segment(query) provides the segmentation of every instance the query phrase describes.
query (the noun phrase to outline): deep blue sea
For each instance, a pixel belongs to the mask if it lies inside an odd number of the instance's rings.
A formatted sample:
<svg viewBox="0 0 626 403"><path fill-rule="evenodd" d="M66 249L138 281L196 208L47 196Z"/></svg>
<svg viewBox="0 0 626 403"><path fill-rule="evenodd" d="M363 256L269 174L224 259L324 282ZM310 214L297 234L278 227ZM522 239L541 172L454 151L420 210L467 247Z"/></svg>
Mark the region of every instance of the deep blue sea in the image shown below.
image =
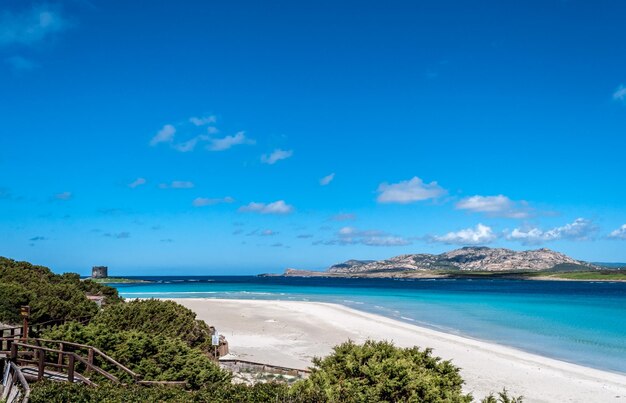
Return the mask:
<svg viewBox="0 0 626 403"><path fill-rule="evenodd" d="M500 279L359 279L228 276L193 276L189 277L139 277L157 282L145 284L113 284L125 298L213 298L289 300L332 302L430 328L514 347L522 350L601 369L626 373L626 283L600 282L531 281Z"/></svg>

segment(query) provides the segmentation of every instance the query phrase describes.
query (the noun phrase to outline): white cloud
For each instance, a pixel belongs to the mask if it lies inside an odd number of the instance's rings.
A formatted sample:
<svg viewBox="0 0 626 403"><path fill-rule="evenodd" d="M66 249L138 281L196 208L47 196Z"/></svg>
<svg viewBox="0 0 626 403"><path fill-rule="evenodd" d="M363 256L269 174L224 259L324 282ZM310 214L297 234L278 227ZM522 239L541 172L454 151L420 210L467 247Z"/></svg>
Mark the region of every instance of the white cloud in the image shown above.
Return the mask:
<svg viewBox="0 0 626 403"><path fill-rule="evenodd" d="M145 178L140 178L142 177L138 178L129 184L128 183L128 187L133 188L135 188L144 184L147 182Z"/></svg>
<svg viewBox="0 0 626 403"><path fill-rule="evenodd" d="M166 124L157 133L151 140L150 143L151 146L154 146L160 143L167 142L172 142L174 138L176 132L176 128L170 124Z"/></svg>
<svg viewBox="0 0 626 403"><path fill-rule="evenodd" d="M626 241L626 224L623 225L609 234L609 237L615 239L625 239Z"/></svg>
<svg viewBox="0 0 626 403"><path fill-rule="evenodd" d="M205 198L199 197L195 199L194 199L192 203L194 207L201 207L223 203L233 203L234 201L235 200L231 197L217 198Z"/></svg>
<svg viewBox="0 0 626 403"><path fill-rule="evenodd" d="M202 126L208 124L217 122L216 121L216 117L212 115L211 116L199 117L193 117L189 118L189 122L190 122L196 126Z"/></svg>
<svg viewBox="0 0 626 403"><path fill-rule="evenodd" d="M210 139L210 144L207 148L212 151L221 151L226 150L236 145L247 144L255 144L255 141L246 137L244 132L240 131L233 136L227 136L223 138L219 139Z"/></svg>
<svg viewBox="0 0 626 403"><path fill-rule="evenodd" d="M484 213L491 216L514 218L526 218L531 214L525 202L516 202L503 195L491 196L483 196L477 195L462 199L456 204L456 208L473 212Z"/></svg>
<svg viewBox="0 0 626 403"><path fill-rule="evenodd" d="M209 139L209 137L205 135L199 135L187 141L173 145L174 149L180 152L186 152L193 151L198 143L198 142L203 141L205 141Z"/></svg>
<svg viewBox="0 0 626 403"><path fill-rule="evenodd" d="M34 6L29 9L18 14L14 14L6 11L0 15L0 45L10 45L15 44L28 45L32 45L43 40L47 37L63 30L68 26L60 12L44 5L39 6Z"/></svg>
<svg viewBox="0 0 626 403"><path fill-rule="evenodd" d="M433 236L431 240L448 244L470 245L487 244L493 241L497 238L490 227L479 223L476 227L464 229L456 232L450 232L441 236Z"/></svg>
<svg viewBox="0 0 626 403"><path fill-rule="evenodd" d="M507 235L507 239L521 242L525 244L534 244L564 239L577 240L586 240L597 229L591 221L583 218L578 218L573 222L560 227L556 227L545 231L537 227L527 228L515 228Z"/></svg>
<svg viewBox="0 0 626 403"><path fill-rule="evenodd" d="M278 161L283 160L289 158L293 155L293 150L289 150L275 149L272 153L268 154L263 154L261 157L261 162L266 164L270 164L270 165L274 164Z"/></svg>
<svg viewBox="0 0 626 403"><path fill-rule="evenodd" d="M60 200L68 200L72 198L72 193L67 191L65 192L59 193L54 196L55 199Z"/></svg>
<svg viewBox="0 0 626 403"><path fill-rule="evenodd" d="M289 214L294 210L293 206L286 204L283 200L279 200L268 204L252 202L245 206L240 207L239 210L241 212L254 212L264 214Z"/></svg>
<svg viewBox="0 0 626 403"><path fill-rule="evenodd" d="M318 242L327 245L347 245L360 244L370 246L401 246L408 245L411 243L404 238L388 234L382 231L374 230L361 230L354 227L342 227L336 234L336 239L320 242Z"/></svg>
<svg viewBox="0 0 626 403"><path fill-rule="evenodd" d="M617 101L622 101L626 100L626 86L625 88L622 84L613 94L613 99Z"/></svg>
<svg viewBox="0 0 626 403"><path fill-rule="evenodd" d="M331 183L333 180L335 176L335 173L332 173L320 179L319 183L321 184L319 185L325 186Z"/></svg>
<svg viewBox="0 0 626 403"><path fill-rule="evenodd" d="M424 183L419 177L413 177L412 179L393 184L383 183L379 185L378 189L379 195L377 199L379 203L400 203L404 204L422 200L433 199L440 197L446 194L446 190L440 187L435 181L428 184Z"/></svg>
<svg viewBox="0 0 626 403"><path fill-rule="evenodd" d="M159 184L159 188L164 189L170 188L175 189L185 189L194 188L194 183L190 181L172 181L170 184L164 183Z"/></svg>

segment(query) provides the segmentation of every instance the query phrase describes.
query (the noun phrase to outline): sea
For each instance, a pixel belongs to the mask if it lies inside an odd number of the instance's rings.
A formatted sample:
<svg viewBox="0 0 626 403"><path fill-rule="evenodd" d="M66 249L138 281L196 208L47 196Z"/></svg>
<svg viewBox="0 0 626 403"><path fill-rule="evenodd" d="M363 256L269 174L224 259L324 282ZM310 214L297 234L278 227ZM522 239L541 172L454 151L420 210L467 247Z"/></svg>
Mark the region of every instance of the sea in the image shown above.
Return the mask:
<svg viewBox="0 0 626 403"><path fill-rule="evenodd" d="M624 374L626 370L626 282L552 281L500 279L363 279L233 276L182 276L178 277L136 277L152 283L112 284L125 298L214 298L313 301L337 303L348 307L445 332L513 347L525 351L582 365Z"/></svg>

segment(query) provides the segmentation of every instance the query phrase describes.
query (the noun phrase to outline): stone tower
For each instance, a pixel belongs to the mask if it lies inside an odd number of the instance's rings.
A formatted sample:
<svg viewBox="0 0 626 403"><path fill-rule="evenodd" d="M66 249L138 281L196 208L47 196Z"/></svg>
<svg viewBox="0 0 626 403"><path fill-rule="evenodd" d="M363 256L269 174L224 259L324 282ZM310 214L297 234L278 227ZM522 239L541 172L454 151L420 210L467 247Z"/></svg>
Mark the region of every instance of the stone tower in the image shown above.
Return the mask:
<svg viewBox="0 0 626 403"><path fill-rule="evenodd" d="M108 267L106 266L93 266L92 269L92 278L107 278L108 276Z"/></svg>

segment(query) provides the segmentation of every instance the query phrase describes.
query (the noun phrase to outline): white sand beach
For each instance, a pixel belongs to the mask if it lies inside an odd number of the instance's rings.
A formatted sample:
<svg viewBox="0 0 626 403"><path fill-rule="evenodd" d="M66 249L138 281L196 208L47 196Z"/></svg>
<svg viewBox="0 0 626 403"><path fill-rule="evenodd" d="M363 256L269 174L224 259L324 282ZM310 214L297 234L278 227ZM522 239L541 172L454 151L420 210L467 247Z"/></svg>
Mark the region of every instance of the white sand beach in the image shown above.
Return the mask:
<svg viewBox="0 0 626 403"><path fill-rule="evenodd" d="M313 356L324 356L331 352L331 347L349 339L362 343L365 339L390 340L399 346L416 346L433 348L435 355L451 360L459 367L466 382L465 391L473 394L475 398L482 398L490 392L496 392L505 387L515 395L523 395L526 402L626 402L626 376L585 367L524 352L516 349L432 330L334 304L311 302L251 300L196 299L174 299L179 303L193 310L199 318L216 327L228 340L231 354L240 359L295 368L307 368Z"/></svg>

